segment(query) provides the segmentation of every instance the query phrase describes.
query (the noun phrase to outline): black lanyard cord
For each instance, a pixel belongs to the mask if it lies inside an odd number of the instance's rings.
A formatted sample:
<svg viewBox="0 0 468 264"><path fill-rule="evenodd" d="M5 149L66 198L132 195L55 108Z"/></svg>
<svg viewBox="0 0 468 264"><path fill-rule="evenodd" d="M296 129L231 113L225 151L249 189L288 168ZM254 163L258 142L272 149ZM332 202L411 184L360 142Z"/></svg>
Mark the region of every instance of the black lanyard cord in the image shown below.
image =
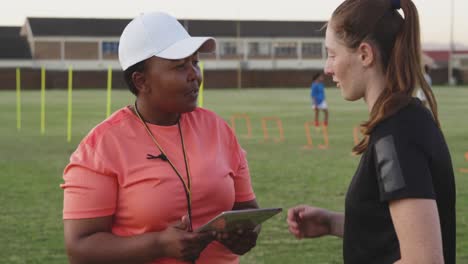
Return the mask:
<svg viewBox="0 0 468 264"><path fill-rule="evenodd" d="M189 166L186 153L184 141L180 124L180 120L177 121L178 128L181 141L187 178L187 183L183 178L179 171L171 161L160 145L157 141L153 134L146 123L141 116L138 110L136 100L133 108L135 108L135 112L144 126L148 134L157 147L161 154L157 156L154 156L150 154L146 154L148 159L153 159L160 158L163 160L168 162L180 180L183 185L186 197L189 221L188 231L191 232L193 231L192 218L191 195L191 180Z"/></svg>

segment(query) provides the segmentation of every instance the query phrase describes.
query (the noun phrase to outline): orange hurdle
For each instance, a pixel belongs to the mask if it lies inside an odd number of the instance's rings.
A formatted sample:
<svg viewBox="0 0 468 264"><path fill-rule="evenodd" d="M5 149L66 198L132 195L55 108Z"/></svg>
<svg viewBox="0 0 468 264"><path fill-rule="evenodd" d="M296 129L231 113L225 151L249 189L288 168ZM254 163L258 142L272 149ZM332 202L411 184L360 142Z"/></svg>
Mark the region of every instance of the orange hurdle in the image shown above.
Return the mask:
<svg viewBox="0 0 468 264"><path fill-rule="evenodd" d="M269 140L270 138L268 131L267 122L270 121L276 121L276 122L278 129L279 137L274 139L276 143L277 142L281 142L284 141L285 137L284 136L284 132L282 122L280 118L278 117L272 116L274 117L263 117L262 120L262 126L264 139L263 142L265 142Z"/></svg>
<svg viewBox="0 0 468 264"><path fill-rule="evenodd" d="M305 122L304 125L305 133L307 140L307 145L303 146L303 149L313 149L313 143L312 138L311 131L310 127L315 126L315 123L313 122ZM329 147L328 128L327 126L322 126L323 136L324 140L324 144L320 144L318 147L321 149L328 149Z"/></svg>
<svg viewBox="0 0 468 264"><path fill-rule="evenodd" d="M250 116L246 114L235 114L231 116L231 127L236 134L237 134L236 129L236 119L246 120L245 121L245 122L247 130L247 134L245 135L241 135L242 137L247 138L252 138L252 130Z"/></svg>
<svg viewBox="0 0 468 264"><path fill-rule="evenodd" d="M462 173L468 173L468 169L466 168L461 168L460 171ZM465 155L465 160L468 161L468 152L466 152Z"/></svg>

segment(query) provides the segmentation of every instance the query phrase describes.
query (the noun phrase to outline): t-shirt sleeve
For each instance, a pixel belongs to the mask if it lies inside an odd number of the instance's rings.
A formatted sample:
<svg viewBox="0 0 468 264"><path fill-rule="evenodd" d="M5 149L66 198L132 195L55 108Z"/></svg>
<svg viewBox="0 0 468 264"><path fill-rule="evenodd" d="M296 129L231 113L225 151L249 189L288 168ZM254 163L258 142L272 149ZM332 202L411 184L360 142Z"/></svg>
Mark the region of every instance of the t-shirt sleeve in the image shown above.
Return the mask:
<svg viewBox="0 0 468 264"><path fill-rule="evenodd" d="M377 179L379 187L381 201L385 201L410 198L435 199L435 194L427 156L414 140L410 138L407 133L389 133L378 138L373 146L375 153L375 161L377 173Z"/></svg>
<svg viewBox="0 0 468 264"><path fill-rule="evenodd" d="M70 162L65 169L63 175L64 183L60 185L64 192L63 211L63 219L79 219L101 217L115 214L118 187L116 176L110 171L106 169L105 162L91 146L82 142L70 158Z"/></svg>
<svg viewBox="0 0 468 264"><path fill-rule="evenodd" d="M233 176L235 192L235 202L243 202L250 201L255 199L255 195L253 190L247 158L246 159L247 153L240 145L235 135L229 126L226 125L228 132L230 138L233 163L232 161L234 173Z"/></svg>

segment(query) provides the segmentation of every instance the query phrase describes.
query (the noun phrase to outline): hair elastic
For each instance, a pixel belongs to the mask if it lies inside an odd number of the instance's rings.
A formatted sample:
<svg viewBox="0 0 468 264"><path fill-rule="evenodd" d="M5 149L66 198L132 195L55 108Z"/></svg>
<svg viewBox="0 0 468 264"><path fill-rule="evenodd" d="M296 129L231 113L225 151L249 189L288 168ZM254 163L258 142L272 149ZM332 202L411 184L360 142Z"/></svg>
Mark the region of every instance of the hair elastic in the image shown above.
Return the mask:
<svg viewBox="0 0 468 264"><path fill-rule="evenodd" d="M392 9L396 10L401 9L401 0L391 0L391 5Z"/></svg>

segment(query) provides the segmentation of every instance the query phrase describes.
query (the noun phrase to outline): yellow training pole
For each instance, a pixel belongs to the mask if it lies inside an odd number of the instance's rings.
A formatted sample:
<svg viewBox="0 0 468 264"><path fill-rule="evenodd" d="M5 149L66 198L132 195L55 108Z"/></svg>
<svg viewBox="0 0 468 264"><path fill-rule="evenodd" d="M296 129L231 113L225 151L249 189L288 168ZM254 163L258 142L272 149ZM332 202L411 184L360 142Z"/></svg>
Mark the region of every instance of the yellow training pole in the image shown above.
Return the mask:
<svg viewBox="0 0 468 264"><path fill-rule="evenodd" d="M42 67L41 72L41 134L44 135L45 133L45 81L46 83L45 67Z"/></svg>
<svg viewBox="0 0 468 264"><path fill-rule="evenodd" d="M20 68L17 68L16 71L16 81L17 107L17 129L18 131L21 130L21 77Z"/></svg>
<svg viewBox="0 0 468 264"><path fill-rule="evenodd" d="M112 82L112 69L109 65L108 72L107 89L107 117L109 117L111 113L111 100Z"/></svg>
<svg viewBox="0 0 468 264"><path fill-rule="evenodd" d="M71 132L72 124L72 95L73 71L72 66L69 67L68 76L68 109L67 128L67 141L70 142L71 142L72 130Z"/></svg>
<svg viewBox="0 0 468 264"><path fill-rule="evenodd" d="M199 107L203 107L204 100L203 96L204 86L204 81L201 82L199 90L198 105ZM203 62L200 62L200 69L202 77L202 81L204 78L204 66Z"/></svg>

